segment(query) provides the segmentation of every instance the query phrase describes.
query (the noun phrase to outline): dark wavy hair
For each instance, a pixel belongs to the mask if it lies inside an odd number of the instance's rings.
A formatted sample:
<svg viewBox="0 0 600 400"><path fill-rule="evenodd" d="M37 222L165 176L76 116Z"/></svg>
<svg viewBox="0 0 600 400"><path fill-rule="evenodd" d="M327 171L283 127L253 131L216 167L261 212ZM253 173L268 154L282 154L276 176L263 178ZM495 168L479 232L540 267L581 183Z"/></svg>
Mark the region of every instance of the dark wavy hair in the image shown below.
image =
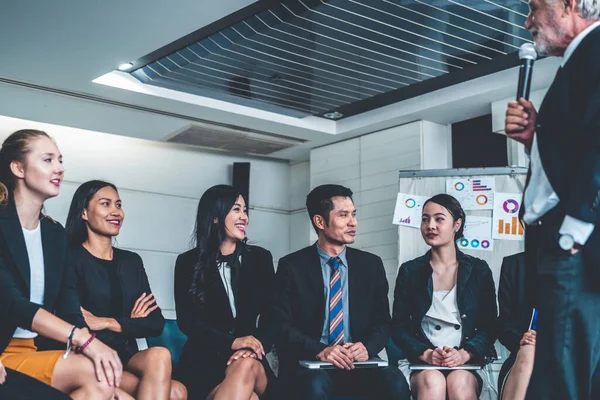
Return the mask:
<svg viewBox="0 0 600 400"><path fill-rule="evenodd" d="M429 199L423 204L423 209L427 203L432 202L437 204L447 209L453 218L454 223L460 218L463 222L457 232L455 232L454 239L455 241L464 237L464 228L466 221L466 216L464 211L460 203L457 199L450 195L446 194L439 194L434 196Z"/></svg>
<svg viewBox="0 0 600 400"><path fill-rule="evenodd" d="M244 197L242 193L230 185L216 185L205 191L199 202L197 212L194 239L197 259L195 264L191 287L190 291L198 304L202 305L205 301L206 289L215 282L218 275L218 259L220 255L220 246L226 238L225 227L225 219L240 196ZM246 244L245 239L236 245L236 254L240 255Z"/></svg>
<svg viewBox="0 0 600 400"><path fill-rule="evenodd" d="M80 245L88 239L87 223L82 216L84 210L89 206L89 202L98 191L105 187L110 187L119 192L114 184L100 180L91 180L80 185L73 196L67 218L65 227L67 232L69 243L72 245Z"/></svg>

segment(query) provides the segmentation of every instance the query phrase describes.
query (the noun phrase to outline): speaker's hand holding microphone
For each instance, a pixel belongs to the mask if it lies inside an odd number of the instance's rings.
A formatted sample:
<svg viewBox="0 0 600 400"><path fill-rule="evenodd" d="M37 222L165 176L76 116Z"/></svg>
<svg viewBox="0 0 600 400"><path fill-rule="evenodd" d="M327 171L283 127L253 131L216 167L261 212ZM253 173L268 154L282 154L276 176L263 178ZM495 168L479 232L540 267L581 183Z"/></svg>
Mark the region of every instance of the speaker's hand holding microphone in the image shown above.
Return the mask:
<svg viewBox="0 0 600 400"><path fill-rule="evenodd" d="M537 113L532 103L528 100L530 90L533 64L537 57L537 54L533 45L529 43L522 45L519 51L519 56L521 63L519 74L519 80L516 101L508 103L505 120L505 133L511 138L523 144L530 150L536 125Z"/></svg>

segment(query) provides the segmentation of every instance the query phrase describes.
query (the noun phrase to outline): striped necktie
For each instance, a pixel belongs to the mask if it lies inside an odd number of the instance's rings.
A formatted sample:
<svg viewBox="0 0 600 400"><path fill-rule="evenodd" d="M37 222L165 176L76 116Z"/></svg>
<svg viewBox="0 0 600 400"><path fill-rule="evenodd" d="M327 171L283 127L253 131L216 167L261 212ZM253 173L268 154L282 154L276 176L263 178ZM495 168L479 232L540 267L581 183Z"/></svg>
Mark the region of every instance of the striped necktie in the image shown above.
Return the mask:
<svg viewBox="0 0 600 400"><path fill-rule="evenodd" d="M330 280L329 311L329 345L336 345L343 344L344 340L343 314L342 299L342 289L340 271L339 272L340 262L337 257L333 257L328 260L328 265L332 268Z"/></svg>

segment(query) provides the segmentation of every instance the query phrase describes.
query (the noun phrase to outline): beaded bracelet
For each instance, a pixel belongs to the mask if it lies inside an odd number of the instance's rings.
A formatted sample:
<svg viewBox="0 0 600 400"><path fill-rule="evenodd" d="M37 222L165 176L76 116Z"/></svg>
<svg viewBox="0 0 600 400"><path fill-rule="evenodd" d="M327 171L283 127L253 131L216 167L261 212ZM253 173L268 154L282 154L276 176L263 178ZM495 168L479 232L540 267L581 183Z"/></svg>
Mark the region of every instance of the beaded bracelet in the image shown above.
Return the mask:
<svg viewBox="0 0 600 400"><path fill-rule="evenodd" d="M96 335L95 333L92 333L89 339L81 346L75 349L75 351L77 354L81 354L88 345L95 339Z"/></svg>

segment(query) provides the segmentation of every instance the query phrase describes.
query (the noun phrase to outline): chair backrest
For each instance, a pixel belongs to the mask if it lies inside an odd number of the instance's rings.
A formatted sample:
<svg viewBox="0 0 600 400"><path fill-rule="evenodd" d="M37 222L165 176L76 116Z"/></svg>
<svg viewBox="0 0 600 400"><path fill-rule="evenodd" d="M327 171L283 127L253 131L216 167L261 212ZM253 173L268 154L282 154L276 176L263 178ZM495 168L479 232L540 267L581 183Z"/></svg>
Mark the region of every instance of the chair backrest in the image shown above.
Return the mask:
<svg viewBox="0 0 600 400"><path fill-rule="evenodd" d="M176 320L169 320L167 319L162 333L159 337L147 338L148 347L154 347L158 346L167 348L171 353L173 366L176 366L181 355L182 350L187 340L187 336L179 329Z"/></svg>
<svg viewBox="0 0 600 400"><path fill-rule="evenodd" d="M388 358L388 364L391 366L397 367L398 365L398 361L405 358L400 348L393 342L391 338L390 338L386 346L386 351Z"/></svg>

